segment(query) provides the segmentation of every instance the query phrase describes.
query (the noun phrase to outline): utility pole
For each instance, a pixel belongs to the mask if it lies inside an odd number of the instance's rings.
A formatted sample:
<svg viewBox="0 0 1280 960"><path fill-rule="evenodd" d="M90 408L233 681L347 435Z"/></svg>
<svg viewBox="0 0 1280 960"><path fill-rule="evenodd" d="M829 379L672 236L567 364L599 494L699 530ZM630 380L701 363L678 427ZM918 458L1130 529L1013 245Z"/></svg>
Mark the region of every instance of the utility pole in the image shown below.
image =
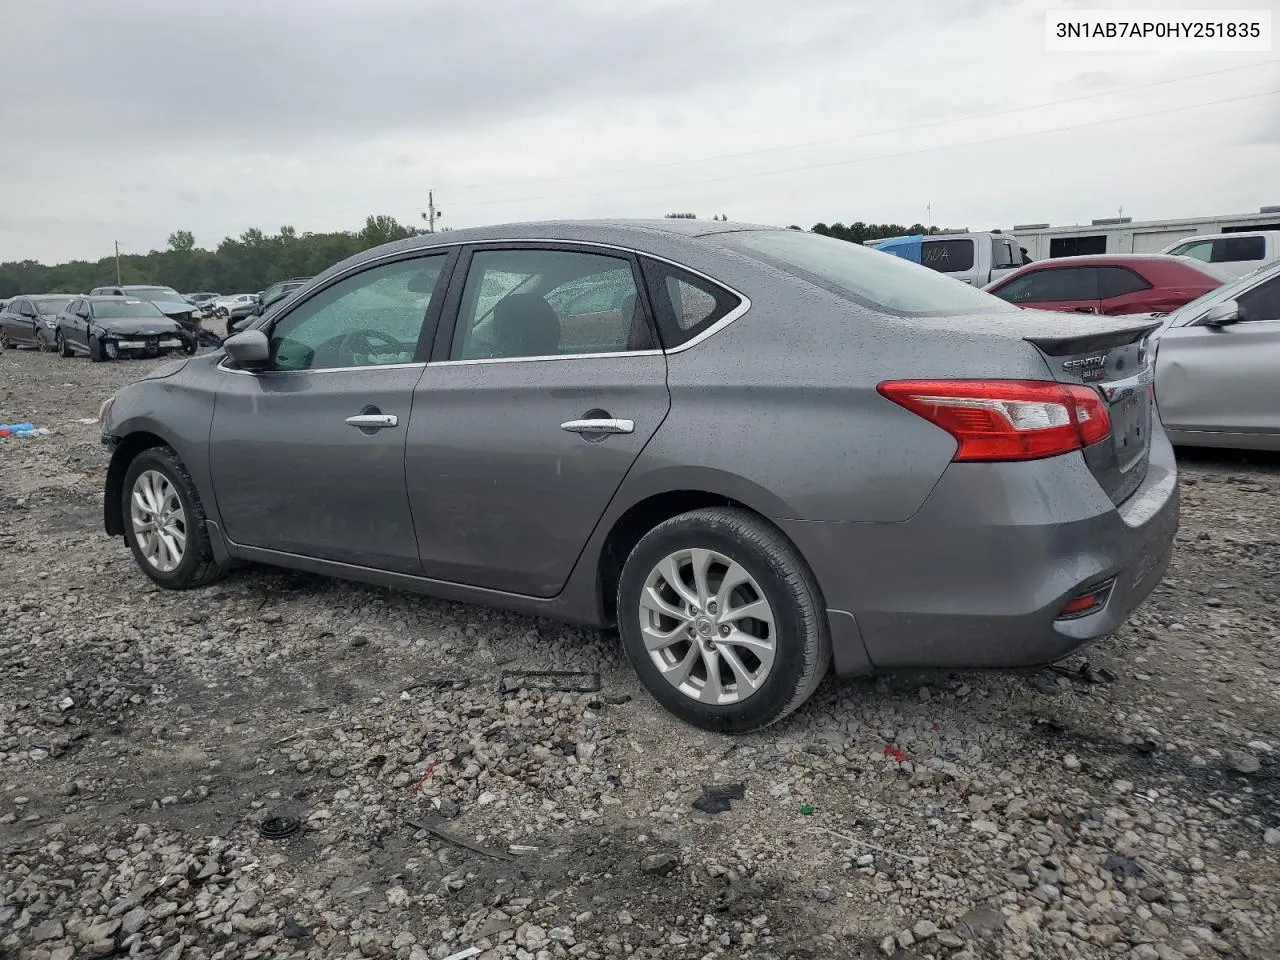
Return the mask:
<svg viewBox="0 0 1280 960"><path fill-rule="evenodd" d="M927 211L927 218L929 222L925 226L931 226L932 224L931 203L927 203L926 207Z"/></svg>
<svg viewBox="0 0 1280 960"><path fill-rule="evenodd" d="M119 254L119 242L115 240L115 260L117 276L117 286L122 285Z"/></svg>
<svg viewBox="0 0 1280 960"><path fill-rule="evenodd" d="M442 212L437 210L434 205L433 191L429 190L428 195L428 211L422 214L422 218L428 223L428 233L435 233L435 220L442 218Z"/></svg>

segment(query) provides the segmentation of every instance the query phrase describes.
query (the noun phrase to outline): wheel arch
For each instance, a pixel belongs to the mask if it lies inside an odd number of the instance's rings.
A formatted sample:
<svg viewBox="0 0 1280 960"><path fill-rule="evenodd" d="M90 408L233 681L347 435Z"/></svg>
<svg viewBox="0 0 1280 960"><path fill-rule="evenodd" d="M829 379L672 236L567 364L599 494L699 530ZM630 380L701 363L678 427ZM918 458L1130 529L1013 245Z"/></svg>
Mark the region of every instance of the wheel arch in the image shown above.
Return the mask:
<svg viewBox="0 0 1280 960"><path fill-rule="evenodd" d="M160 446L172 446L162 436L145 430L140 430L128 434L119 441L112 453L108 468L104 492L104 526L107 534L112 537L123 536L125 532L122 505L124 479L133 460L145 450Z"/></svg>

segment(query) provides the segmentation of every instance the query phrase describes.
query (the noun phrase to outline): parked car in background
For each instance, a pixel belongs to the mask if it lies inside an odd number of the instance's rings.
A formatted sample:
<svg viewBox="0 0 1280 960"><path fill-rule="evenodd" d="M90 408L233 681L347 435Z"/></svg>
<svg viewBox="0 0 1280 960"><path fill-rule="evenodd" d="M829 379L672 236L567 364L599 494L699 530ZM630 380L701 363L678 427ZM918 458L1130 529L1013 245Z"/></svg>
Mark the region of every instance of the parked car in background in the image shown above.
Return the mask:
<svg viewBox="0 0 1280 960"><path fill-rule="evenodd" d="M213 301L214 313L218 317L226 319L233 308L249 305L257 301L257 294L251 293L243 293L234 295L222 296Z"/></svg>
<svg viewBox="0 0 1280 960"><path fill-rule="evenodd" d="M1018 306L1037 309L1111 315L1121 315L1172 311L1221 285L1223 279L1209 271L1205 264L1187 258L1164 255L1085 255L1038 262L1023 267L986 287L987 292Z"/></svg>
<svg viewBox="0 0 1280 960"><path fill-rule="evenodd" d="M963 233L890 238L866 242L867 246L923 265L974 286L982 287L1031 261L1013 238L1007 235L990 233Z"/></svg>
<svg viewBox="0 0 1280 960"><path fill-rule="evenodd" d="M159 285L124 285L100 287L91 290L89 296L117 296L148 301L156 305L163 314L190 328L194 328L197 311L195 307L173 288Z"/></svg>
<svg viewBox="0 0 1280 960"><path fill-rule="evenodd" d="M239 331L248 326L253 320L261 316L274 305L280 302L307 283L311 278L302 277L277 282L268 287L259 294L256 302L241 309L232 309L228 322L228 333Z"/></svg>
<svg viewBox="0 0 1280 960"><path fill-rule="evenodd" d="M1185 238L1167 247L1163 252L1167 254L1188 257L1215 265L1218 271L1230 277L1242 276L1270 263L1280 260L1280 231L1257 231L1207 235Z"/></svg>
<svg viewBox="0 0 1280 960"><path fill-rule="evenodd" d="M70 301L72 295L43 294L13 298L0 311L0 348L23 345L35 347L42 350L51 349L53 345L56 316Z"/></svg>
<svg viewBox="0 0 1280 960"><path fill-rule="evenodd" d="M1022 310L935 272L854 244L806 232L675 219L655 222L539 223L434 234L367 251L334 266L214 353L124 387L102 406L102 433L112 452L104 489L105 531L126 540L142 572L166 589L208 584L236 561L258 561L617 629L643 684L675 715L705 728L736 733L769 725L805 702L831 667L844 676L891 668L1031 665L1053 661L1117 627L1162 578L1179 518L1174 455L1151 406L1143 341L1155 324L1080 317L1066 329L1059 316Z"/></svg>
<svg viewBox="0 0 1280 960"><path fill-rule="evenodd" d="M1156 348L1156 393L1162 421L1174 443L1262 450L1280 450L1280 264L1274 264L1222 286L1169 314L1151 339Z"/></svg>
<svg viewBox="0 0 1280 960"><path fill-rule="evenodd" d="M146 300L111 295L80 297L72 300L56 319L55 346L62 357L70 357L77 353L85 353L94 361L133 357L155 357L176 352L191 354L196 351L196 339L180 323L166 316L156 304Z"/></svg>
<svg viewBox="0 0 1280 960"><path fill-rule="evenodd" d="M215 292L198 292L185 294L185 298L191 303L199 305L209 301L215 300L221 295Z"/></svg>

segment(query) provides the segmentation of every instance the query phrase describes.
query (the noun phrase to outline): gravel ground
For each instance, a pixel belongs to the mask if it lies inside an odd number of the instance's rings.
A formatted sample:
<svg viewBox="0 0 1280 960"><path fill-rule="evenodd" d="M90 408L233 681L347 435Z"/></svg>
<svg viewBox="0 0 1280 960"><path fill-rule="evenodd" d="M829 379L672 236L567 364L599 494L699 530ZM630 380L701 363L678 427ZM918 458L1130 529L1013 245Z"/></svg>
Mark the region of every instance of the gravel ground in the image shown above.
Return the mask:
<svg viewBox="0 0 1280 960"><path fill-rule="evenodd" d="M105 395L146 368L146 362L102 364L16 350L0 356L0 421L31 420L56 432L45 439L0 442L0 957L53 958L453 957L814 958L1277 957L1280 953L1280 653L1277 649L1280 460L1211 454L1184 458L1184 523L1166 583L1120 632L1057 673L917 675L825 684L806 708L765 733L733 739L695 731L669 718L636 685L615 637L507 614L263 568L245 568L206 591L160 593L100 529L103 453L92 418ZM501 691L503 670L595 671L599 692ZM695 810L703 786L743 786L722 813ZM297 818L299 833L276 840L277 818Z"/></svg>

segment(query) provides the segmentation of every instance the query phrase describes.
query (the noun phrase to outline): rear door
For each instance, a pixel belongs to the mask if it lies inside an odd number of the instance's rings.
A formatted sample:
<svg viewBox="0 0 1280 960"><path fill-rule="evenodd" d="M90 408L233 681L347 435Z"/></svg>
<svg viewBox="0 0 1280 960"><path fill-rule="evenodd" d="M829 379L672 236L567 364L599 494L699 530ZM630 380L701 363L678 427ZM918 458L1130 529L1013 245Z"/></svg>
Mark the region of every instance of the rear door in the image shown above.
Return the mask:
<svg viewBox="0 0 1280 960"><path fill-rule="evenodd" d="M445 310L456 323L443 322L433 358L415 392L405 463L423 571L427 577L531 596L550 597L559 592L623 478L669 411L665 357L657 347L634 256L615 250L580 244L486 244L465 249Z"/></svg>
<svg viewBox="0 0 1280 960"><path fill-rule="evenodd" d="M990 290L995 296L1025 308L1087 313L1099 313L1101 306L1098 271L1095 267L1046 265L1042 267L1027 270L1003 284Z"/></svg>
<svg viewBox="0 0 1280 960"><path fill-rule="evenodd" d="M1157 393L1162 420L1169 429L1187 431L1257 433L1280 436L1280 275L1275 276L1236 296L1240 322L1218 328L1201 325L1197 317L1187 325L1166 330L1159 339Z"/></svg>

